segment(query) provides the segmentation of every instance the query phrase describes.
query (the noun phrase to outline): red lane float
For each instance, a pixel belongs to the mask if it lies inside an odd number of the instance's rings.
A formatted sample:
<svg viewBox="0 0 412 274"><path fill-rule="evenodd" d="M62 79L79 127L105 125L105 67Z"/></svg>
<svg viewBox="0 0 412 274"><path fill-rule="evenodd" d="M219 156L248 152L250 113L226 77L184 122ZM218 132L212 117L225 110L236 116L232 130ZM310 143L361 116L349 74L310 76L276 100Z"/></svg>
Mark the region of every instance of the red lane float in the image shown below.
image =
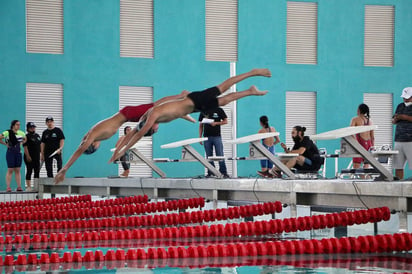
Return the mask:
<svg viewBox="0 0 412 274"><path fill-rule="evenodd" d="M26 206L35 206L42 205L59 204L61 203L65 204L69 203L82 202L91 201L91 195L82 195L80 196L74 196L58 198L42 199L30 200L20 201L16 201L0 202L0 209L11 208L21 207Z"/></svg>
<svg viewBox="0 0 412 274"><path fill-rule="evenodd" d="M207 222L216 220L216 210L206 210L204 211L197 211L201 214L193 214L188 212L174 213L164 215L155 215L135 216L111 218L95 219L84 220L64 221L33 222L29 223L6 223L3 225L3 229L6 234L16 231L45 230L77 229L84 228L97 229L101 228L116 227L141 226L151 226L155 225L160 226L193 223L204 221ZM257 211L252 210L260 205L246 205L248 206L233 207L222 210L221 212L228 212L222 214L226 219L232 216L236 217L236 214L232 214L230 213L242 210L249 212L255 212ZM269 213L280 213L282 209L281 203L278 202L263 203L270 209ZM197 203L200 207L204 202L204 198L193 198L198 200ZM255 215L243 215L247 217L257 216ZM197 216L193 220L191 216ZM256 213L263 213L258 211Z"/></svg>
<svg viewBox="0 0 412 274"><path fill-rule="evenodd" d="M48 208L45 211L34 209L33 212L2 212L0 215L0 221L35 220L59 220L91 218L96 218L114 216L161 212L167 210L173 210L203 207L205 203L203 196L198 198L194 198L179 200L177 201L183 201L179 203L174 200L165 202L149 203L142 203L134 204L134 200L128 200L122 204L117 203L113 205L100 205L99 201L82 204L79 208L64 209ZM117 198L123 200L128 197L123 198ZM144 198L139 199L144 201ZM139 200L137 197L135 201ZM143 196L147 199L147 196Z"/></svg>
<svg viewBox="0 0 412 274"><path fill-rule="evenodd" d="M160 228L160 227L145 229L121 230L123 229L104 231L92 231L62 233L40 234L34 234L31 240L27 236L15 235L14 240L10 235L6 235L4 242L7 244L31 243L80 242L87 242L103 240L148 239L181 238L194 238L223 237L263 235L271 233L293 232L304 229L312 229L317 222L309 220L322 220L315 226L319 228L331 227L342 224L340 217L348 212L342 212L323 215L318 216L293 218L281 220L276 220L235 223L226 225L218 224L181 227L172 227ZM363 223L380 220L375 214L371 220L369 212L376 212L389 211L389 208L379 208L363 211L359 214L366 217L358 223ZM362 244L366 245L365 240L361 239L355 246L359 251L363 251ZM333 242L333 248L339 251L342 245L338 242ZM404 245L408 244L412 241L408 238L404 242L394 239ZM379 248L378 242L372 242L375 249ZM347 249L348 243L345 242L343 248ZM253 212L253 207L249 207L250 211ZM298 225L303 220L304 225ZM0 243L4 238L0 236ZM124 223L127 221L121 221L119 223Z"/></svg>

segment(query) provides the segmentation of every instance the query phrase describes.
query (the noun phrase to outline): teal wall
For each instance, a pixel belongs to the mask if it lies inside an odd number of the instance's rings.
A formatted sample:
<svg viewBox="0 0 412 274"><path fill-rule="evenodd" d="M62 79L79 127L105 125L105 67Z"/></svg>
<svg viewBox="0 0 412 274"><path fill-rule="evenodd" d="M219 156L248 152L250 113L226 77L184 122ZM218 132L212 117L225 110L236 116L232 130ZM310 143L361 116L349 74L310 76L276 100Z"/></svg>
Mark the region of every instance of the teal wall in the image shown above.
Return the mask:
<svg viewBox="0 0 412 274"><path fill-rule="evenodd" d="M120 58L119 39L119 0L72 0L64 2L64 55L26 53L25 0L0 0L0 107L1 111L0 130L8 128L11 120L18 119L25 123L25 82L60 83L64 85L64 131L67 139L64 151L65 162L78 145L83 134L94 124L118 111L118 86L124 85L153 87L155 99L185 90L198 90L218 84L229 76L229 63L205 61L205 19L204 0L182 0L154 1L154 58ZM271 79L261 78L248 79L238 85L238 89L244 89L253 84L270 91L265 97L243 99L238 102L238 136L256 133L259 128L258 119L260 115L266 114L285 140L285 90L317 91L318 100L317 125L318 132L347 126L365 92L393 92L395 106L401 101L399 97L402 88L411 85L412 68L410 64L412 59L412 2L408 0L318 0L319 5L318 34L318 65L287 65L285 61L286 53L286 0L239 0L239 38L237 72L241 73L255 67L269 67L274 75ZM391 68L363 67L363 13L365 4L395 4L395 66ZM69 171L68 176L105 176L117 174L117 166L106 164L116 140L114 136L94 155L81 157ZM180 150L160 150L161 144L197 136L199 126L182 120L162 125L158 134L154 136L154 157L179 158ZM203 168L197 163L159 164L169 177L182 177L202 174ZM239 176L255 175L259 162L239 162ZM5 149L2 145L0 152L0 182L4 184L4 175L6 171ZM339 146L337 142L330 141L318 144L331 152ZM246 155L247 146L239 146L239 155Z"/></svg>
<svg viewBox="0 0 412 274"><path fill-rule="evenodd" d="M323 132L333 129L348 126L352 117L356 115L357 106L363 101L363 92L394 93L394 106L401 102L400 94L403 88L411 85L412 40L410 35L412 31L412 1L386 1L332 0L306 1L310 2L318 2L318 65L304 65L286 64L286 1L272 1L260 0L254 1L240 0L239 5L239 70L253 66L266 66L271 68L273 76L270 82L262 82L261 87L271 91L264 100L239 100L238 107L239 136L247 135L259 129L258 118L263 114L268 115L271 122L280 133L281 140L285 140L285 91L317 91L317 132ZM395 52L394 67L388 68L363 67L364 4L384 4L395 5ZM339 147L339 141L319 141L317 146L326 148L330 154ZM254 170L248 167L249 163L239 161L239 170L249 170L253 175ZM245 112L252 101L260 108L258 112ZM334 176L333 160L329 162L328 176ZM247 153L247 145L239 146L239 155ZM342 159L339 167L346 167L350 160ZM282 149L277 147L278 152Z"/></svg>

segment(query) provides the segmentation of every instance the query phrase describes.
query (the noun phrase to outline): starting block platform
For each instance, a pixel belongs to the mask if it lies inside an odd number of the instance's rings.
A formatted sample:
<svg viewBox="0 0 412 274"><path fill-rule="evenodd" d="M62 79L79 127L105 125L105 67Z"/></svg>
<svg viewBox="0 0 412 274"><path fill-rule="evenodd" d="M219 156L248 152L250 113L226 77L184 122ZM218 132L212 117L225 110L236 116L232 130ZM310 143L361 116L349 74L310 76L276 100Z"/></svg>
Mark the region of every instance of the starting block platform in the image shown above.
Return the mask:
<svg viewBox="0 0 412 274"><path fill-rule="evenodd" d="M363 157L380 175L381 179L389 181L393 181L394 179L392 173L385 168L376 158L389 157L393 155L398 153L398 151L386 150L370 152L363 148L359 143L353 136L359 133L366 132L372 130L376 130L378 127L375 125L370 125L368 126L346 127L310 136L311 139L315 141L318 140L328 140L337 139L341 138L341 146L340 150L339 157L345 157L349 158L358 157Z"/></svg>
<svg viewBox="0 0 412 274"><path fill-rule="evenodd" d="M182 155L180 160L171 160L174 161L198 161L204 166L213 174L218 178L222 178L223 176L214 166L210 164L208 160L204 157L191 146L193 144L209 140L205 137L202 138L193 138L175 142L167 144L162 145L161 148L167 149L168 148L173 148L182 147ZM166 161L171 161L167 159L166 157Z"/></svg>
<svg viewBox="0 0 412 274"><path fill-rule="evenodd" d="M135 144L129 151L129 161L126 162L128 163L135 164L141 162L142 162L149 166L153 171L157 173L160 177L165 178L166 176L165 172L164 172L157 166L156 166L152 160L148 158L142 153L137 149L139 148L151 145L153 143L150 141L145 140ZM114 162L117 163L122 162L118 160ZM110 150L112 151L116 150L114 148Z"/></svg>
<svg viewBox="0 0 412 274"><path fill-rule="evenodd" d="M279 132L269 132L267 133L263 133L255 134L239 138L232 140L225 141L225 143L236 144L249 143L249 157L251 157L247 159L252 159L256 160L261 159L269 159L276 166L286 175L291 179L295 179L294 173L285 165L281 162L281 157L285 158L296 157L299 155L297 154L291 154L283 153L276 156L271 153L262 145L261 140L279 135Z"/></svg>

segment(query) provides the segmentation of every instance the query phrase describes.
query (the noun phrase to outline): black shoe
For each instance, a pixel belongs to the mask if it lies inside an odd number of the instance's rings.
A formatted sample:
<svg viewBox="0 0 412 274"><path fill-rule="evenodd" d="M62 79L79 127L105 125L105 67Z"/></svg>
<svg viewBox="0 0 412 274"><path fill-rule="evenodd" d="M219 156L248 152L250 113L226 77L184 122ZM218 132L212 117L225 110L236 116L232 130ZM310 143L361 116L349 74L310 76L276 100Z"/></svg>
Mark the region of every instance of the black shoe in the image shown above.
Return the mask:
<svg viewBox="0 0 412 274"><path fill-rule="evenodd" d="M231 177L227 174L223 174L223 178L227 179Z"/></svg>

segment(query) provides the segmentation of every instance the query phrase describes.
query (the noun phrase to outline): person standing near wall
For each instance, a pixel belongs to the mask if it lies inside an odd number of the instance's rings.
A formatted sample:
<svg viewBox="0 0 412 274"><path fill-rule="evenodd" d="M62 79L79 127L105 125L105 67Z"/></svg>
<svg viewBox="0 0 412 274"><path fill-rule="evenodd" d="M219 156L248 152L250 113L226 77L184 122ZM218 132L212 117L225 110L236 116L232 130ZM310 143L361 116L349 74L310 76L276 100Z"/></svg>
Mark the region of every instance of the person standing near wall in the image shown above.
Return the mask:
<svg viewBox="0 0 412 274"><path fill-rule="evenodd" d="M20 121L14 119L11 123L10 129L3 132L0 136L0 143L7 146L6 158L8 169L6 175L7 192L11 192L11 188L10 185L13 172L15 173L15 177L17 185L16 191L22 191L21 184L21 176L20 172L22 161L21 144L26 141L25 133L20 130Z"/></svg>
<svg viewBox="0 0 412 274"><path fill-rule="evenodd" d="M119 176L123 177L128 177L130 170L130 161L129 163L130 157L130 150L126 151L124 155L119 159L123 168L124 172ZM130 126L126 126L124 129L124 135L119 138L116 144L116 146L120 143L131 130L131 128Z"/></svg>
<svg viewBox="0 0 412 274"><path fill-rule="evenodd" d="M395 139L395 143L394 150L396 150L400 153L394 155L393 163L393 167L395 170L395 175L400 179L404 179L404 171L407 161L410 169L412 169L412 87L408 87L403 89L401 97L403 98L403 103L399 104L396 109L395 113L393 116L392 123L396 124Z"/></svg>
<svg viewBox="0 0 412 274"><path fill-rule="evenodd" d="M27 141L24 144L24 161L26 165L26 191L32 191L31 186L31 179L32 173L34 170L34 180L38 180L39 176L40 168L40 149L41 139L40 135L35 132L37 126L32 122L28 122L26 126L27 133L26 136Z"/></svg>
<svg viewBox="0 0 412 274"><path fill-rule="evenodd" d="M363 103L358 106L357 116L352 118L350 126L367 126L373 124L371 118L370 120L369 107ZM374 130L369 131L356 134L356 138L360 145L368 151L374 146ZM353 160L353 168L356 169L360 168L362 162L365 169L371 166L361 157L354 157Z"/></svg>
<svg viewBox="0 0 412 274"><path fill-rule="evenodd" d="M54 121L53 117L49 116L46 119L47 129L43 131L41 141L41 161L45 162L47 173L47 177L53 178L53 159L56 159L57 163L57 172L62 168L62 150L64 146L65 137L62 130L59 128L54 126Z"/></svg>
<svg viewBox="0 0 412 274"><path fill-rule="evenodd" d="M273 164L269 159L265 159L260 161L261 166L261 170L256 172L261 176L264 177L273 177L269 172L270 168L271 170L273 166ZM279 136L275 136L275 137L266 138L262 140L262 142L263 146L267 149L273 154L275 154L275 145L280 142ZM275 128L270 126L269 125L268 117L264 115L260 117L260 124L262 128L257 132L260 133L276 132Z"/></svg>
<svg viewBox="0 0 412 274"><path fill-rule="evenodd" d="M199 128L199 137L208 137L208 140L204 142L204 146L207 157L213 156L213 149L214 147L216 156L224 156L222 139L221 136L221 125L224 125L228 123L226 114L222 108L218 107L216 108L201 112L198 119L200 123ZM224 160L219 160L219 170L225 179L230 177L227 173L227 168ZM211 177L212 173L208 169L207 177ZM213 161L209 161L211 165L215 166Z"/></svg>

